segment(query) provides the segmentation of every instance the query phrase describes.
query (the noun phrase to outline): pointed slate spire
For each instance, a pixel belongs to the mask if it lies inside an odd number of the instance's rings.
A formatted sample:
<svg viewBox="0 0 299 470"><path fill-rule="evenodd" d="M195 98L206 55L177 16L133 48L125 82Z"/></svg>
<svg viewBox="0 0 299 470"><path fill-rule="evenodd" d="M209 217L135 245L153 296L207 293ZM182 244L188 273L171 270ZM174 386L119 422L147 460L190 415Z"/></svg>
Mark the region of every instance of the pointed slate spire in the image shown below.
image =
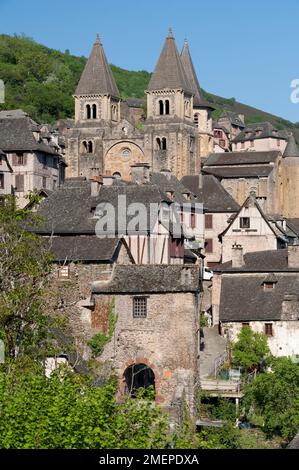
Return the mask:
<svg viewBox="0 0 299 470"><path fill-rule="evenodd" d="M192 91L184 70L171 28L170 28L160 56L147 89L151 91L167 89L182 89L190 94Z"/></svg>
<svg viewBox="0 0 299 470"><path fill-rule="evenodd" d="M116 98L121 97L115 81L110 67L107 60L100 38L98 33L90 55L83 72L75 93L77 95L104 94L110 95Z"/></svg>
<svg viewBox="0 0 299 470"><path fill-rule="evenodd" d="M289 140L287 146L283 155L284 158L289 157L299 157L299 151L293 134L291 134L289 138Z"/></svg>
<svg viewBox="0 0 299 470"><path fill-rule="evenodd" d="M191 86L191 90L194 95L194 107L212 107L203 97L201 89L195 70L191 56L189 48L188 42L185 38L183 49L181 55L181 61L183 65L187 78Z"/></svg>

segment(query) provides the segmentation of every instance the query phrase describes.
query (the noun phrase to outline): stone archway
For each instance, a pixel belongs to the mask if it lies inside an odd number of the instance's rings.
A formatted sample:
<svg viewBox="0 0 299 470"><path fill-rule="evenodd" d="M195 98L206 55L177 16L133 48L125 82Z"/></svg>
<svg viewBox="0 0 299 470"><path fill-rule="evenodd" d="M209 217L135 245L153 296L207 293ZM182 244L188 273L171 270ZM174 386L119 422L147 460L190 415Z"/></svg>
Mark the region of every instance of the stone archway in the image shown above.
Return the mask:
<svg viewBox="0 0 299 470"><path fill-rule="evenodd" d="M139 163L145 162L145 159L143 151L139 146L132 142L128 141L122 141L113 145L107 152L104 161L104 173L109 174L119 173L122 179L127 181L131 181L131 165Z"/></svg>
<svg viewBox="0 0 299 470"><path fill-rule="evenodd" d="M147 396L147 392L150 388L155 393L155 375L153 371L150 367L145 364L141 363L135 363L126 368L124 372L125 388L125 394L131 398L137 398L141 392L142 396Z"/></svg>

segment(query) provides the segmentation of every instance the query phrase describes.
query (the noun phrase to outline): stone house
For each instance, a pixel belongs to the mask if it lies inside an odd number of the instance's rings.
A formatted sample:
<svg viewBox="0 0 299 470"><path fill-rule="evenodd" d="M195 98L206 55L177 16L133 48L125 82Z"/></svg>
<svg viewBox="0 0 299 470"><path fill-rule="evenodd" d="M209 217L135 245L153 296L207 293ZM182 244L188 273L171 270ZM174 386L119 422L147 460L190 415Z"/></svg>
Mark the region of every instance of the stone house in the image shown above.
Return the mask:
<svg viewBox="0 0 299 470"><path fill-rule="evenodd" d="M141 165L132 169L136 178L135 183L126 183L113 177L96 178L91 181L81 178L68 179L63 186L43 200L37 209L37 214L42 217L43 222L39 227L34 227L34 231L44 236L57 235L63 236L86 235L104 238L125 238L135 262L139 264L184 264L185 240L190 239L190 244L203 242L203 212L201 203L195 204L194 200L187 189L182 186L168 171L164 174L150 174L148 166ZM173 203L179 217L174 223L170 219ZM187 193L190 197L190 201L183 195ZM186 211L183 204L187 204ZM139 216L138 222L135 216Z"/></svg>
<svg viewBox="0 0 299 470"><path fill-rule="evenodd" d="M287 131L279 131L269 122L263 122L261 123L249 124L232 140L232 150L237 152L240 151L265 151L278 150L283 153L287 145L289 137Z"/></svg>
<svg viewBox="0 0 299 470"><path fill-rule="evenodd" d="M207 155L212 149L211 106L203 100L202 95L189 52L189 48L185 45L181 57L178 52L174 38L170 30L159 59L146 91L147 103L147 118L140 117L141 121L136 121L140 115L140 103L122 102L102 45L100 39L97 38L75 93L75 125L66 131L67 147L67 177L91 177L93 167L101 174L109 174L118 176L125 180L131 180L130 167L138 163L149 163L154 173L166 168L178 177L191 173L198 173L200 169L200 158Z"/></svg>
<svg viewBox="0 0 299 470"><path fill-rule="evenodd" d="M224 111L217 121L218 125L223 126L229 133L231 141L232 140L236 137L244 130L245 126L245 120L244 115L235 113L230 111Z"/></svg>
<svg viewBox="0 0 299 470"><path fill-rule="evenodd" d="M188 187L193 194L197 194L200 201L202 201L204 207L205 227L205 246L203 252L205 256L205 260L208 266L212 267L220 263L222 258L222 246L218 235L227 228L230 219L238 212L240 207L238 204L224 188L216 177L212 175L208 175L196 176L190 175L183 178L181 181L184 186Z"/></svg>
<svg viewBox="0 0 299 470"><path fill-rule="evenodd" d="M203 169L203 174L212 174L220 180L222 185L238 204L242 205L251 192L255 192L258 202L263 210L267 213L280 213L282 208L280 202L279 194L282 177L280 169L282 162L282 154L278 151L271 151L267 152L231 152L215 154L211 154L204 164Z"/></svg>
<svg viewBox="0 0 299 470"><path fill-rule="evenodd" d="M13 194L13 179L12 175L13 171L8 161L6 154L0 149L0 195Z"/></svg>
<svg viewBox="0 0 299 470"><path fill-rule="evenodd" d="M216 153L227 152L231 150L231 146L230 135L229 131L223 125L216 121L213 125L214 147L213 153Z"/></svg>
<svg viewBox="0 0 299 470"><path fill-rule="evenodd" d="M261 251L281 249L286 247L291 238L291 232L287 226L287 222L281 217L269 217L264 214L257 201L253 192L246 200L238 212L230 219L229 224L223 232L219 234L219 239L222 245L222 263L232 260L232 247L237 244L242 246L244 255L247 253ZM293 238L296 239L297 235L293 232Z"/></svg>
<svg viewBox="0 0 299 470"><path fill-rule="evenodd" d="M199 324L199 296L201 289L200 272L198 266L131 266L116 266L110 282L94 282L92 292L95 307L90 316L100 317L95 321L104 324L112 307L114 316L117 320L111 341L106 345L99 359L109 361L116 372L119 380L119 394L128 394L134 398L137 389L141 387L145 389L150 385L154 387L156 401L169 410L179 407L184 399L191 413L195 412L195 399L198 382ZM108 324L105 329L99 330L107 334Z"/></svg>
<svg viewBox="0 0 299 470"><path fill-rule="evenodd" d="M12 111L0 111L0 143L2 150L6 153L9 164L13 171L12 178L13 192L17 196L19 206L24 207L27 201L26 197L31 191L40 189L53 190L59 186L63 180L65 164L56 146L51 145L48 139L42 137L40 128L27 114L20 110Z"/></svg>
<svg viewBox="0 0 299 470"><path fill-rule="evenodd" d="M262 332L267 335L270 349L274 356L293 356L299 354L299 299L298 295L299 279L299 246L290 246L286 249L253 253L243 256L242 247L236 245L232 261L225 263L214 269L212 304L213 321L214 325L219 325L221 334L226 335L231 341L235 341L242 327L247 326L258 332Z"/></svg>
<svg viewBox="0 0 299 470"><path fill-rule="evenodd" d="M299 172L299 151L293 135L288 136L288 142L283 154L279 150L263 151L231 152L225 153L213 154L204 162L203 171L206 174L212 174L218 178L224 187L241 206L248 196L254 191L258 202L263 211L267 214L278 214L289 219L295 219L299 217L299 188L298 184Z"/></svg>

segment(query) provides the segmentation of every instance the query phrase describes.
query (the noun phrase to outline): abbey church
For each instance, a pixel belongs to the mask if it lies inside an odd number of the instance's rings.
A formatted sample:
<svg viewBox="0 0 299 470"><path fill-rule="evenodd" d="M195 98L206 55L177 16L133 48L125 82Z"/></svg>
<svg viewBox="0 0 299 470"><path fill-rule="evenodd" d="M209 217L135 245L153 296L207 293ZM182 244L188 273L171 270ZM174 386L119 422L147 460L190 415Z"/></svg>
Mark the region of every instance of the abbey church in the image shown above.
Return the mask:
<svg viewBox="0 0 299 470"><path fill-rule="evenodd" d="M145 93L147 98L147 114L136 124L135 115L141 115L139 103L122 102L121 97L108 62L99 35L96 40L74 95L75 101L75 123L73 128L69 129L67 139L67 177L90 177L101 174L111 175L127 181L131 180L131 165L147 162L153 171L169 170L179 179L185 175L199 174L202 157L207 157L213 150L212 117L211 118L212 106L204 100L194 68L188 45L186 41L180 56L171 30L170 29L160 56Z"/></svg>

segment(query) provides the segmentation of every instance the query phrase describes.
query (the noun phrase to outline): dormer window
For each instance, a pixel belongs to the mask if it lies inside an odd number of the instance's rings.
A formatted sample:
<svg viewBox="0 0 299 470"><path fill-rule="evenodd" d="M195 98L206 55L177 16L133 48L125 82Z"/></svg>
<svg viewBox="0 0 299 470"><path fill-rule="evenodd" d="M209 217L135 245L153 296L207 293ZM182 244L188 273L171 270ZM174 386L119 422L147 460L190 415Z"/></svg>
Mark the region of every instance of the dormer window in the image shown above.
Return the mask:
<svg viewBox="0 0 299 470"><path fill-rule="evenodd" d="M262 284L263 290L266 292L273 291L275 288L278 281L277 280L276 276L274 274L270 274L263 280Z"/></svg>
<svg viewBox="0 0 299 470"><path fill-rule="evenodd" d="M250 229L250 218L248 217L241 217L240 220L240 228L243 229Z"/></svg>

